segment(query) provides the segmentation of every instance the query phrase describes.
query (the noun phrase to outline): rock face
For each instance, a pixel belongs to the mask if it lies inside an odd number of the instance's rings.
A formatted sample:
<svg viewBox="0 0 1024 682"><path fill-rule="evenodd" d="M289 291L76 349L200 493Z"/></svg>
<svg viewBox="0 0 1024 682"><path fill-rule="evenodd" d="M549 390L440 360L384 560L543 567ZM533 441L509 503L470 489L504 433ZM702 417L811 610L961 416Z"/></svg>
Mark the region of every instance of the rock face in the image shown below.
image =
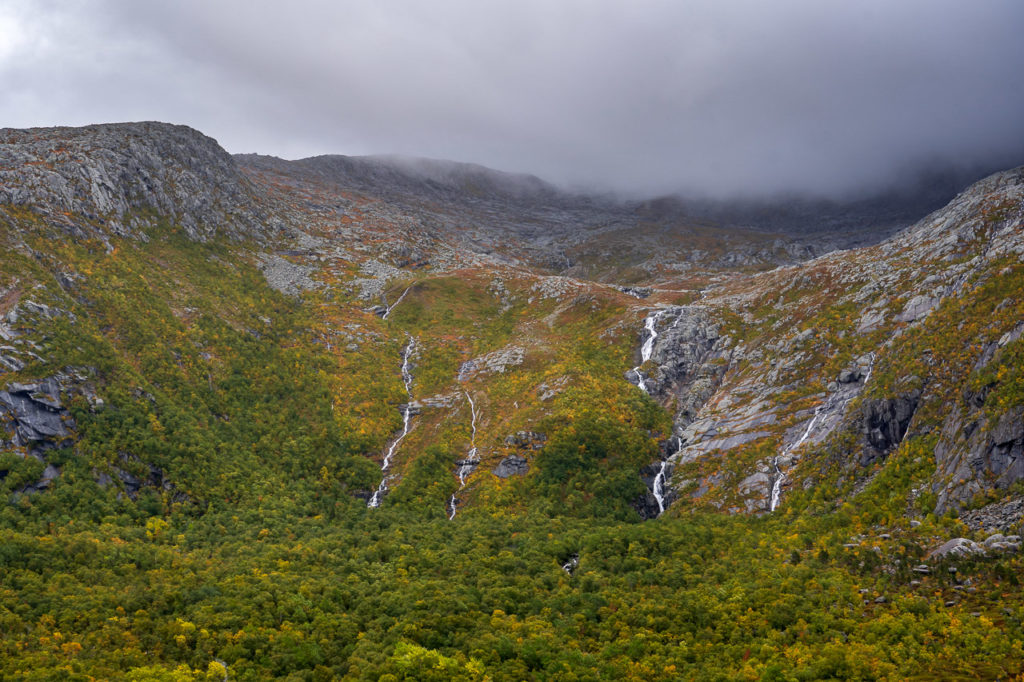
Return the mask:
<svg viewBox="0 0 1024 682"><path fill-rule="evenodd" d="M13 434L12 442L15 446L24 447L31 453L37 454L66 443L75 427L74 421L61 403L61 386L55 378L49 378L37 383L29 384L12 383L5 390L0 392L0 412L3 416L6 429Z"/></svg>
<svg viewBox="0 0 1024 682"><path fill-rule="evenodd" d="M494 475L500 478L508 478L515 475L521 476L527 473L529 469L529 465L527 461L524 457L517 455L509 455L502 460L492 471Z"/></svg>
<svg viewBox="0 0 1024 682"><path fill-rule="evenodd" d="M1024 479L1024 406L1017 406L1002 414L994 426L990 424L982 409L970 407L965 415L958 410L947 418L935 449L937 477L932 491L938 493L937 512L942 513L949 509L957 509L991 486L1002 490L1016 482Z"/></svg>
<svg viewBox="0 0 1024 682"><path fill-rule="evenodd" d="M460 366L457 379L461 382L469 380L479 375L496 374L503 373L512 367L520 365L525 361L525 350L518 346L509 346L466 361Z"/></svg>
<svg viewBox="0 0 1024 682"><path fill-rule="evenodd" d="M204 240L216 230L256 234L262 217L256 212L251 186L239 173L234 159L213 140L188 127L160 123L147 122L97 125L75 128L0 129L0 202L31 207L72 231L92 231L91 227L73 222L81 218L98 223L111 232L124 235L137 234L148 220L131 211L151 212L169 218L193 239Z"/></svg>
<svg viewBox="0 0 1024 682"><path fill-rule="evenodd" d="M719 336L718 327L707 310L696 306L684 306L670 309L656 321L658 334L653 345L650 362L655 366L648 373L645 383L650 394L661 402L675 402L675 430L680 431L692 421L701 407L716 390L731 358L729 338Z"/></svg>
<svg viewBox="0 0 1024 682"><path fill-rule="evenodd" d="M530 431L519 431L508 436L504 439L504 446L524 450L532 450L534 451L542 449L547 439L546 435L541 433Z"/></svg>
<svg viewBox="0 0 1024 682"><path fill-rule="evenodd" d="M58 448L70 446L74 442L76 423L62 403L62 391L79 390L87 396L94 405L102 403L88 387L78 386L86 379L82 373L73 372L59 374L34 383L24 384L15 382L7 385L0 393L0 423L9 436L10 440L0 439L0 450L14 447L17 454L34 458L46 465L39 480L22 488L18 493L35 493L46 489L61 473L60 469L47 461L47 452Z"/></svg>
<svg viewBox="0 0 1024 682"><path fill-rule="evenodd" d="M920 397L919 390L893 398L885 399L865 400L861 405L861 430L867 445L861 453L860 462L861 466L867 466L889 454L902 440L907 432L911 420L917 408Z"/></svg>

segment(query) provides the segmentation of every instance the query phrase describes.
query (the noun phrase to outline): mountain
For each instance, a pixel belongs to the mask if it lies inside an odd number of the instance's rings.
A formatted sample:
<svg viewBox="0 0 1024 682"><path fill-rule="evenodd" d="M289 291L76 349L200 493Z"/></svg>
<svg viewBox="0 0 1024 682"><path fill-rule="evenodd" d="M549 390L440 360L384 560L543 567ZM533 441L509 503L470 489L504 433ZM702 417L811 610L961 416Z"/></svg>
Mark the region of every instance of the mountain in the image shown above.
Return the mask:
<svg viewBox="0 0 1024 682"><path fill-rule="evenodd" d="M0 510L0 669L5 679L668 679L1011 678L1024 673L1020 541L1024 496L1024 167L995 173L935 206L943 187L851 202L703 203L674 198L640 202L569 192L534 178L449 162L388 157L318 157L296 161L226 153L215 141L184 126L139 123L0 131L0 481L6 502Z"/></svg>

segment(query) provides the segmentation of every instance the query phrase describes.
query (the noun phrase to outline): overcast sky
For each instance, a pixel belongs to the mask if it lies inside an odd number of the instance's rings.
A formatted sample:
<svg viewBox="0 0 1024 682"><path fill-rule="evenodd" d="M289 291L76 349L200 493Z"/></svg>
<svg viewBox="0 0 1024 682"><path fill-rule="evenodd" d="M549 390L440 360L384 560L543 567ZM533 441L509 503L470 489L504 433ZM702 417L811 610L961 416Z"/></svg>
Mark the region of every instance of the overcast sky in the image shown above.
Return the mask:
<svg viewBox="0 0 1024 682"><path fill-rule="evenodd" d="M918 163L1024 162L1024 3L1020 0L749 0L621 0L465 0L266 1L252 0L0 0L0 126L17 127L156 119L191 125L214 137L231 152L259 152L291 159L326 153L361 154L392 153L471 161L506 170L532 172L549 180L651 194L679 190L724 194L787 191L839 192L886 182Z"/></svg>

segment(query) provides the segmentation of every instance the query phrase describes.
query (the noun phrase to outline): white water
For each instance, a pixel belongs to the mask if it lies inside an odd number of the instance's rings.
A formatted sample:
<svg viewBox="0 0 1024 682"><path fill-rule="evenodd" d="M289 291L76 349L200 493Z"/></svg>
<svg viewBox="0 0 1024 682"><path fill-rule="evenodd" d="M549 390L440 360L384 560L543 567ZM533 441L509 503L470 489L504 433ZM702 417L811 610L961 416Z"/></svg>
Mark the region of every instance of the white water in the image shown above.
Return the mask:
<svg viewBox="0 0 1024 682"><path fill-rule="evenodd" d="M664 501L665 496L666 472L668 464L668 459L662 461L660 469L653 482L653 495L658 505L659 511L659 515L664 512L665 508Z"/></svg>
<svg viewBox="0 0 1024 682"><path fill-rule="evenodd" d="M682 442L680 436L673 436L671 441L674 446L667 456L666 459L662 460L660 468L654 479L652 487L652 493L658 505L659 510L658 515L660 516L665 510L666 487L668 483L668 475L669 457L679 452L682 446Z"/></svg>
<svg viewBox="0 0 1024 682"><path fill-rule="evenodd" d="M458 473L460 484L457 492L463 489L466 482L466 478L476 467L479 463L478 450L475 444L475 440L477 429L477 412L475 408L475 404L468 390L465 394L471 409L471 434L470 449L459 468ZM449 504L449 520L454 519L457 509L456 493L451 496Z"/></svg>
<svg viewBox="0 0 1024 682"><path fill-rule="evenodd" d="M822 416L837 409L842 412L848 403L862 391L858 391L844 399L836 399L839 394L835 394L824 403L816 408L813 416L799 439L783 450L781 454L774 458L772 464L775 476L771 491L769 511L775 511L780 502L782 486L786 479L786 472L782 471L779 464L780 460L785 459L805 442ZM863 378L862 390L870 379L875 359L874 353L869 353L868 371Z"/></svg>
<svg viewBox="0 0 1024 682"><path fill-rule="evenodd" d="M389 476L387 474L392 458L398 446L408 433L410 429L411 413L411 408L408 402L402 409L403 419L403 428L401 433L391 444L386 453L381 466L382 478L380 485L367 504L369 508L379 507L382 495L387 492ZM412 398L411 387L413 378L409 366L409 360L415 347L414 339L410 336L403 352L403 359L401 371L407 396L410 402Z"/></svg>
<svg viewBox="0 0 1024 682"><path fill-rule="evenodd" d="M658 335L656 327L656 321L667 311L663 310L659 310L648 315L644 321L644 338L641 348L641 364L632 369L638 380L637 386L646 393L649 393L644 377L639 368L650 359L653 353L654 343Z"/></svg>
<svg viewBox="0 0 1024 682"><path fill-rule="evenodd" d="M382 319L387 319L391 312L404 298L411 289L413 285L409 285L394 303L387 307L383 315L382 314Z"/></svg>
<svg viewBox="0 0 1024 682"><path fill-rule="evenodd" d="M653 354L655 342L659 335L657 331L657 321L669 311L664 309L650 313L644 320L644 333L641 348L641 364L632 369L637 378L637 386L646 393L650 392L646 384L645 378L640 369L643 364L650 360ZM662 461L660 469L653 482L652 493L658 505L659 515L665 511L665 487L667 483L667 471L668 463L667 459ZM673 328L677 325L682 316L681 314L673 324ZM678 437L675 437L677 445L676 451L678 451Z"/></svg>

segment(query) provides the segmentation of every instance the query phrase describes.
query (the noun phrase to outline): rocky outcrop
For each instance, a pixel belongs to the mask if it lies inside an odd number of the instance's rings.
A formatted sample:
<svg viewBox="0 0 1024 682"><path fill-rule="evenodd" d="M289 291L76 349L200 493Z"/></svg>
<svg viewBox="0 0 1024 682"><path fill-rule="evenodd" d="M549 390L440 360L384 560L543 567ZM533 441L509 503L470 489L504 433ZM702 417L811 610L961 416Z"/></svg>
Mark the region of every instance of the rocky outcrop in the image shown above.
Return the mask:
<svg viewBox="0 0 1024 682"><path fill-rule="evenodd" d="M525 457L513 454L506 457L492 470L492 473L499 478L508 478L512 476L522 476L529 472L529 464Z"/></svg>
<svg viewBox="0 0 1024 682"><path fill-rule="evenodd" d="M511 448L535 451L543 448L547 438L545 434L531 431L519 431L514 434L506 436L504 440L504 446Z"/></svg>
<svg viewBox="0 0 1024 682"><path fill-rule="evenodd" d="M61 400L61 385L56 378L49 378L37 383L27 384L11 383L0 394L0 411L6 430L12 434L11 443L17 447L24 447L28 452L36 454L67 444L76 425L70 414L63 406Z"/></svg>
<svg viewBox="0 0 1024 682"><path fill-rule="evenodd" d="M655 322L657 333L647 368L641 369L646 376L644 383L651 396L663 403L675 403L675 428L678 433L693 420L699 410L718 387L731 357L730 339L720 336L717 324L706 309L694 305L667 309ZM638 377L628 377L635 382Z"/></svg>
<svg viewBox="0 0 1024 682"><path fill-rule="evenodd" d="M295 263L275 254L259 254L259 268L270 286L274 289L287 295L298 296L304 291L315 289L320 285L310 277L316 269L311 266Z"/></svg>
<svg viewBox="0 0 1024 682"><path fill-rule="evenodd" d="M525 349L519 346L508 346L506 347L466 361L460 366L457 378L460 382L469 380L479 375L496 374L503 373L512 367L520 365L525 361Z"/></svg>
<svg viewBox="0 0 1024 682"><path fill-rule="evenodd" d="M1016 482L1024 479L1024 406L1018 406L1007 411L992 425L981 408L969 406L964 411L956 410L947 418L935 449L937 472L932 491L938 493L936 512L941 514L949 509L958 509L989 488L1004 489Z"/></svg>
<svg viewBox="0 0 1024 682"><path fill-rule="evenodd" d="M72 445L75 439L76 423L63 402L65 393L76 392L84 395L95 408L104 403L97 397L93 388L88 382L90 370L83 368L69 368L65 371L34 383L11 382L0 393L0 423L8 438L0 437L0 450L8 449L23 457L31 457L46 465L39 480L22 488L18 493L31 493L43 491L61 474L61 470L49 461L47 452Z"/></svg>
<svg viewBox="0 0 1024 682"><path fill-rule="evenodd" d="M914 391L894 398L865 400L861 405L861 431L866 444L860 455L860 464L865 467L888 455L903 439L907 432L910 423L917 409L920 397L920 391Z"/></svg>
<svg viewBox="0 0 1024 682"><path fill-rule="evenodd" d="M137 456L127 453L121 453L119 457L120 464L111 468L121 486L123 493L133 501L137 500L141 491L148 488L163 493L167 493L172 502L185 502L190 499L188 495L178 490L161 468L152 464L142 462ZM99 473L96 477L97 482L101 487L105 487L113 482L113 478L105 473Z"/></svg>
<svg viewBox="0 0 1024 682"><path fill-rule="evenodd" d="M193 239L204 240L216 232L258 234L264 219L255 203L252 187L240 174L233 158L212 139L186 126L147 122L97 125L75 128L0 129L0 202L30 207L73 232L92 232L92 225L102 225L107 231L123 235L138 235L143 227L156 221L146 214L160 215L181 227Z"/></svg>
<svg viewBox="0 0 1024 682"><path fill-rule="evenodd" d="M547 440L546 434L523 430L505 437L503 444L506 448L518 451L505 457L492 471L495 476L502 478L525 475L529 469L529 461L524 455L531 452L535 452L543 448Z"/></svg>

